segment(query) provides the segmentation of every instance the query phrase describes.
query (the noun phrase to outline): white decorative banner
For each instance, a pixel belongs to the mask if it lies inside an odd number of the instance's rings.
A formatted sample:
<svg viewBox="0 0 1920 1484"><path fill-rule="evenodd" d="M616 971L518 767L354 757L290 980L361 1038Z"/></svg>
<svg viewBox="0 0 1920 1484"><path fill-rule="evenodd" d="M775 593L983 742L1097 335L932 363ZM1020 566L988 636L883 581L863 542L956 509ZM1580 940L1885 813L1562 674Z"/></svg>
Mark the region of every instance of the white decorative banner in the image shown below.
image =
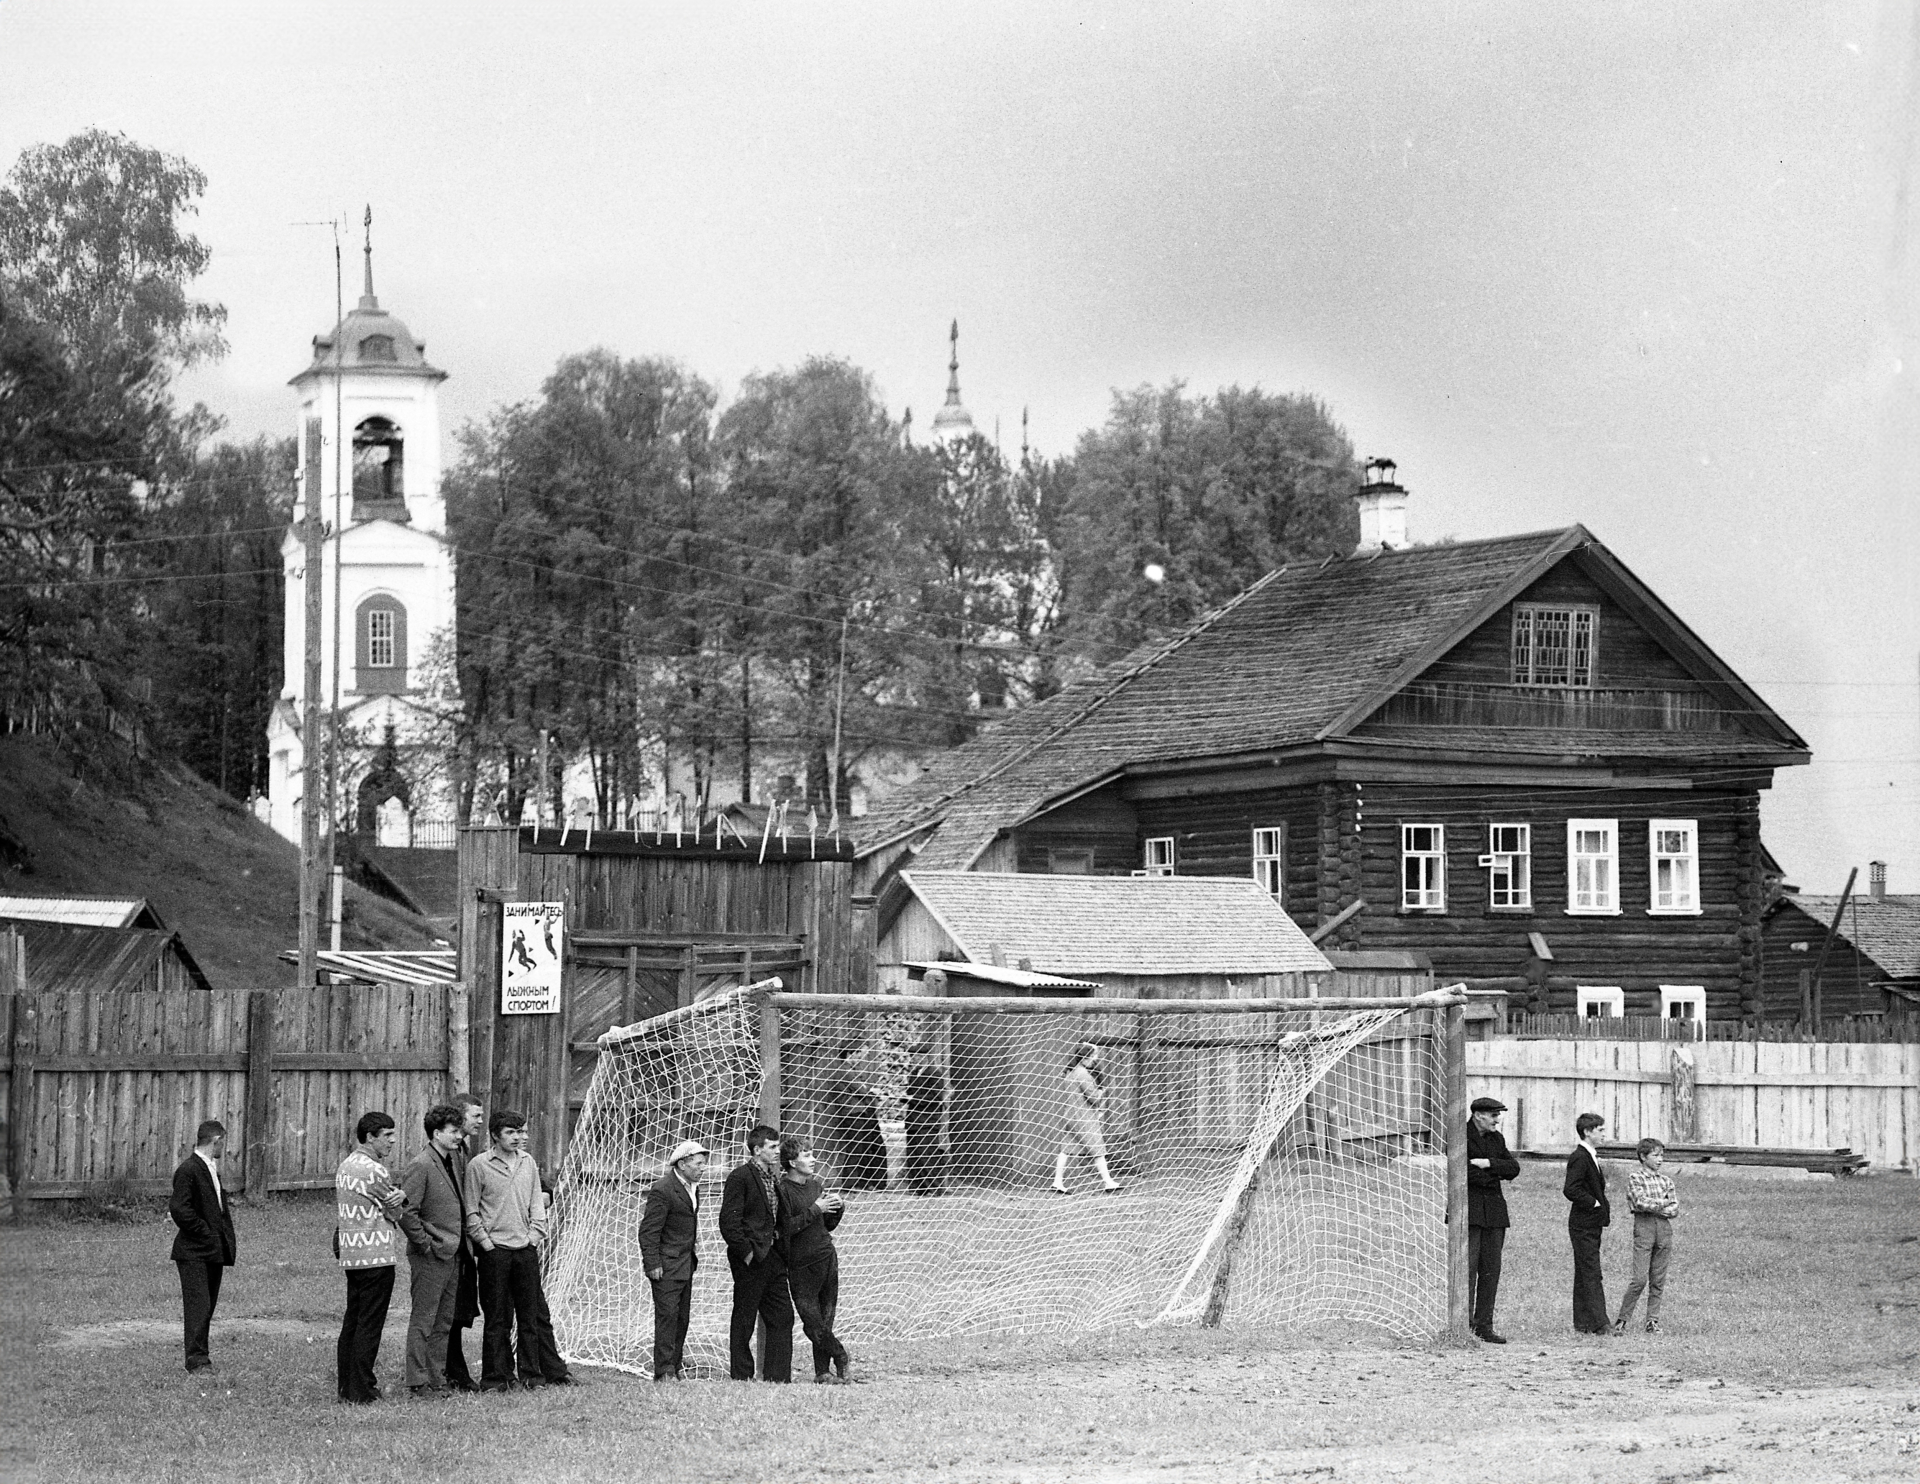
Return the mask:
<svg viewBox="0 0 1920 1484"><path fill-rule="evenodd" d="M503 903L501 986L501 1013L508 1015L529 1014L554 1014L560 1012L564 921L564 903Z"/></svg>

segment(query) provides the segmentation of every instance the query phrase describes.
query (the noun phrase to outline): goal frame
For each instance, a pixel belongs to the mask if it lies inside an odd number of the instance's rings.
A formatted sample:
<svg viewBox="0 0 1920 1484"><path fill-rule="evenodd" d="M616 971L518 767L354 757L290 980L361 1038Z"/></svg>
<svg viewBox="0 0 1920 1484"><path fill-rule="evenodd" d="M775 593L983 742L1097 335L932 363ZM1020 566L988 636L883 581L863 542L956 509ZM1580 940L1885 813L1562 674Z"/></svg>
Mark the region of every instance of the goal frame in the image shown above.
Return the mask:
<svg viewBox="0 0 1920 1484"><path fill-rule="evenodd" d="M1436 1061L1442 1070L1446 1169L1447 1334L1458 1338L1467 1334L1467 1105L1465 1067L1465 1008L1468 1002L1464 986L1452 986L1410 996L1335 996L1148 1000L1106 997L873 995L792 992L777 978L744 987L757 1007L761 1080L759 1108L760 1122L780 1128L783 1110L781 1036L782 1010L834 1009L868 1013L901 1012L924 1015L1049 1015L1053 1016L1243 1014L1286 1012L1347 1012L1393 1008L1432 1011ZM618 1037L616 1029L601 1040Z"/></svg>

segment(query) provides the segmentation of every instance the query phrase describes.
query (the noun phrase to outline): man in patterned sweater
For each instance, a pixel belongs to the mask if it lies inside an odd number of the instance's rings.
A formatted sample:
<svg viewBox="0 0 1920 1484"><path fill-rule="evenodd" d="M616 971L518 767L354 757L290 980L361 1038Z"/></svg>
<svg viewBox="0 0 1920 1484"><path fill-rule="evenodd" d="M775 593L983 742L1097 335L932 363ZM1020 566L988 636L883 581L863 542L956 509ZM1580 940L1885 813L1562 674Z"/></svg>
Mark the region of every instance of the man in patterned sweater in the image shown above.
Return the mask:
<svg viewBox="0 0 1920 1484"><path fill-rule="evenodd" d="M391 1297L403 1233L409 1242L428 1243L418 1216L407 1207L404 1197L387 1168L396 1140L394 1120L384 1112L363 1113L356 1126L357 1146L339 1166L336 1175L337 1224L335 1240L336 1257L347 1278L347 1301L336 1353L339 1400L363 1405L381 1398L374 1367Z"/></svg>
<svg viewBox="0 0 1920 1484"><path fill-rule="evenodd" d="M1672 1222L1680 1215L1675 1182L1663 1173L1664 1146L1657 1138L1642 1138L1635 1149L1640 1163L1628 1176L1629 1203L1634 1215L1634 1275L1613 1325L1615 1335L1624 1334L1644 1289L1647 1297L1646 1333L1659 1333L1661 1328L1659 1316L1672 1245Z"/></svg>

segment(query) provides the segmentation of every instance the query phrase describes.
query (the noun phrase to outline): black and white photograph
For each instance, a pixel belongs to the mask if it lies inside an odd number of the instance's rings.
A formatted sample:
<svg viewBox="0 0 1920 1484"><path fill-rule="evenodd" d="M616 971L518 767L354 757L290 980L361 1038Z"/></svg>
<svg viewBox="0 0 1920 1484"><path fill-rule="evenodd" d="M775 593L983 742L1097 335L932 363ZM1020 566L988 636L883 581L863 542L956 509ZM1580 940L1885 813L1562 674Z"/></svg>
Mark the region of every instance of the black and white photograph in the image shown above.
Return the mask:
<svg viewBox="0 0 1920 1484"><path fill-rule="evenodd" d="M0 1246L6 1350L24 1383L0 1428L0 1477L32 1481L1196 1484L1911 1480L1920 1470L1920 9L1914 0L1234 0L188 3L0 0Z"/></svg>

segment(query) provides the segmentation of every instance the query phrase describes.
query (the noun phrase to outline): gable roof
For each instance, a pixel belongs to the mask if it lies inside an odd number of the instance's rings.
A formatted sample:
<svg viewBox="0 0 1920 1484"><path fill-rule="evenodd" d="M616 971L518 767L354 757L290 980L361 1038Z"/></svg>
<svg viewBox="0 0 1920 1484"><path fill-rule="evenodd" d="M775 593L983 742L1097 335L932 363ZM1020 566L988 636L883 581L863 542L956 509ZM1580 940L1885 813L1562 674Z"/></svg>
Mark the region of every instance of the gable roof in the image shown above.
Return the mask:
<svg viewBox="0 0 1920 1484"><path fill-rule="evenodd" d="M0 918L106 928L144 928L165 931L165 925L145 899L69 898L0 895Z"/></svg>
<svg viewBox="0 0 1920 1484"><path fill-rule="evenodd" d="M25 938L29 982L36 991L85 992L137 989L170 950L177 956L193 988L211 991L211 985L176 933L163 929L77 924L40 919L0 917L0 926L16 926Z"/></svg>
<svg viewBox="0 0 1920 1484"><path fill-rule="evenodd" d="M1889 896L1881 898L1851 896L1836 935L1877 964L1890 978L1920 978L1920 896ZM1839 895L1799 895L1781 898L1769 912L1786 907L1797 908L1815 923L1823 935L1841 901Z"/></svg>
<svg viewBox="0 0 1920 1484"><path fill-rule="evenodd" d="M969 961L990 963L996 947L1005 963L1027 961L1034 970L1054 975L1262 974L1327 972L1332 966L1270 895L1250 879L1227 877L1118 877L1022 875L984 872L910 870L900 876Z"/></svg>
<svg viewBox="0 0 1920 1484"><path fill-rule="evenodd" d="M1109 668L948 754L862 823L861 853L939 827L915 863L924 870L970 867L1000 831L1130 768L1189 759L1220 759L1344 740L1388 699L1560 562L1571 557L1711 691L1751 723L1747 734L1562 732L1479 736L1481 729L1463 729L1462 747L1483 752L1551 750L1558 755L1631 758L1708 750L1797 761L1805 743L1582 526L1562 530L1353 556L1277 570L1172 640ZM1368 747L1391 746L1396 736L1365 736Z"/></svg>

